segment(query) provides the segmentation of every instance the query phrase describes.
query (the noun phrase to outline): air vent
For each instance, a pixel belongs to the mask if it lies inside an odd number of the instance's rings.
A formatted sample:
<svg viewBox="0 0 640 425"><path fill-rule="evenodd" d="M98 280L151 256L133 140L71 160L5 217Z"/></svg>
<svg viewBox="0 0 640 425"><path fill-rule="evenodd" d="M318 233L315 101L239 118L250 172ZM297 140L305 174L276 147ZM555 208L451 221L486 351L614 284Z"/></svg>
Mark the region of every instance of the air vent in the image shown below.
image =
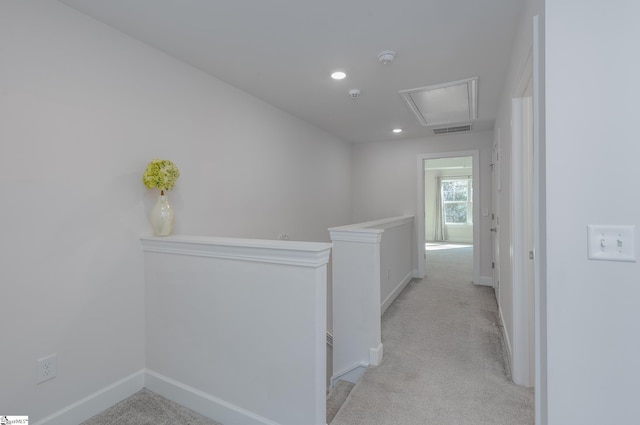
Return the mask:
<svg viewBox="0 0 640 425"><path fill-rule="evenodd" d="M471 125L462 125L460 126L448 127L438 128L434 128L433 130L436 135L448 134L450 133L469 132L471 128Z"/></svg>

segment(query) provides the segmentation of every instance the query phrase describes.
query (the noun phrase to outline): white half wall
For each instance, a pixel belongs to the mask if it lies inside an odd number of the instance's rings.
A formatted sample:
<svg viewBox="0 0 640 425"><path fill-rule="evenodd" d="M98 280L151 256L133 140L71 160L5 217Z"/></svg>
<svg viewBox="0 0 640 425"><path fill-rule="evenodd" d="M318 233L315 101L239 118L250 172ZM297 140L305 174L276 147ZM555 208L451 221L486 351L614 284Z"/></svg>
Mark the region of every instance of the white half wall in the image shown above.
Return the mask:
<svg viewBox="0 0 640 425"><path fill-rule="evenodd" d="M4 351L0 359L0 378L11 385L0 385L0 413L28 414L33 423L144 368L144 277L139 235L150 232L148 216L158 192L146 189L140 179L147 162L156 157L174 160L182 174L169 196L176 213L176 233L273 239L287 232L293 240L329 241L326 228L350 222L351 149L348 144L292 116L53 0L17 1L0 1L0 191L4 199L3 222L7 224L0 242L0 279L4 303L0 331L3 340L21 348ZM57 353L58 373L57 378L36 386L36 359Z"/></svg>
<svg viewBox="0 0 640 425"><path fill-rule="evenodd" d="M332 388L339 378L355 383L371 362L370 353L381 346L381 300L380 285L381 271L380 246L383 230L377 229L362 228L348 230L330 229L333 246L332 257L333 333L333 368L331 382Z"/></svg>
<svg viewBox="0 0 640 425"><path fill-rule="evenodd" d="M381 339L381 315L412 279L415 273L414 267L415 237L414 217L394 217L329 229L334 248L333 256L333 366L332 387L339 378L356 383L368 365L378 365L383 358L383 347Z"/></svg>
<svg viewBox="0 0 640 425"><path fill-rule="evenodd" d="M326 421L326 297L327 267L331 244L321 243L274 241L186 236L173 236L164 238L142 238L145 251L146 309L146 367L153 378L147 386L153 391L225 424L286 425L324 425Z"/></svg>
<svg viewBox="0 0 640 425"><path fill-rule="evenodd" d="M373 226L384 230L380 247L380 290L381 314L383 314L395 299L412 279L416 272L414 268L415 234L414 217L404 217L399 219L391 220Z"/></svg>

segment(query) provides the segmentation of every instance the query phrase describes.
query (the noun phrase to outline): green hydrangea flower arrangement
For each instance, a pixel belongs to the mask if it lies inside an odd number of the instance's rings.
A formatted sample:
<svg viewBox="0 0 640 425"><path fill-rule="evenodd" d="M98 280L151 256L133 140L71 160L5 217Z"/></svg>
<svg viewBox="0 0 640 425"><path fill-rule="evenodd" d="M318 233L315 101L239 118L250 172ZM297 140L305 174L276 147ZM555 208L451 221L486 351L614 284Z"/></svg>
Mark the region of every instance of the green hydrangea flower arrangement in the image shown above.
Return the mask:
<svg viewBox="0 0 640 425"><path fill-rule="evenodd" d="M146 187L151 188L157 188L161 190L161 194L163 195L165 190L169 190L173 189L175 182L180 175L179 169L177 167L173 162L169 160L153 159L147 166L142 179Z"/></svg>

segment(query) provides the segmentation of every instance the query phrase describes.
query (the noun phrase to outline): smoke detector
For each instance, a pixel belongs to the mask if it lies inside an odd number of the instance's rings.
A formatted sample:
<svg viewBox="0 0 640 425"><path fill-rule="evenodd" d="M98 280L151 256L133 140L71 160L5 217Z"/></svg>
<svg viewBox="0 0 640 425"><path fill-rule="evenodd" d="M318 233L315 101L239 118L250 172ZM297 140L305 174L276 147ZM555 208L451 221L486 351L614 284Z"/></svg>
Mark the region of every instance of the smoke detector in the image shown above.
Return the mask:
<svg viewBox="0 0 640 425"><path fill-rule="evenodd" d="M392 63L395 57L396 53L393 51L383 51L378 55L378 59L381 64L386 65Z"/></svg>
<svg viewBox="0 0 640 425"><path fill-rule="evenodd" d="M353 90L349 90L348 94L352 99L356 99L360 96L361 92L359 89L351 89Z"/></svg>

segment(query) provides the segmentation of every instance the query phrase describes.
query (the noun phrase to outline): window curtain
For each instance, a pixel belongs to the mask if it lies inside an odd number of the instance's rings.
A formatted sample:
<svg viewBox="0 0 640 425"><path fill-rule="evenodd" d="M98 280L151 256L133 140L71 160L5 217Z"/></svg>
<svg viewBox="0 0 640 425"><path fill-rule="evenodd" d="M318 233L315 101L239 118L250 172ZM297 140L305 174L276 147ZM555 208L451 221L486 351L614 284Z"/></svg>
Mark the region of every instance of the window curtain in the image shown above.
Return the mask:
<svg viewBox="0 0 640 425"><path fill-rule="evenodd" d="M445 223L443 215L442 188L442 178L437 176L435 180L436 184L436 194L434 206L434 241L442 241L446 240L446 232Z"/></svg>

